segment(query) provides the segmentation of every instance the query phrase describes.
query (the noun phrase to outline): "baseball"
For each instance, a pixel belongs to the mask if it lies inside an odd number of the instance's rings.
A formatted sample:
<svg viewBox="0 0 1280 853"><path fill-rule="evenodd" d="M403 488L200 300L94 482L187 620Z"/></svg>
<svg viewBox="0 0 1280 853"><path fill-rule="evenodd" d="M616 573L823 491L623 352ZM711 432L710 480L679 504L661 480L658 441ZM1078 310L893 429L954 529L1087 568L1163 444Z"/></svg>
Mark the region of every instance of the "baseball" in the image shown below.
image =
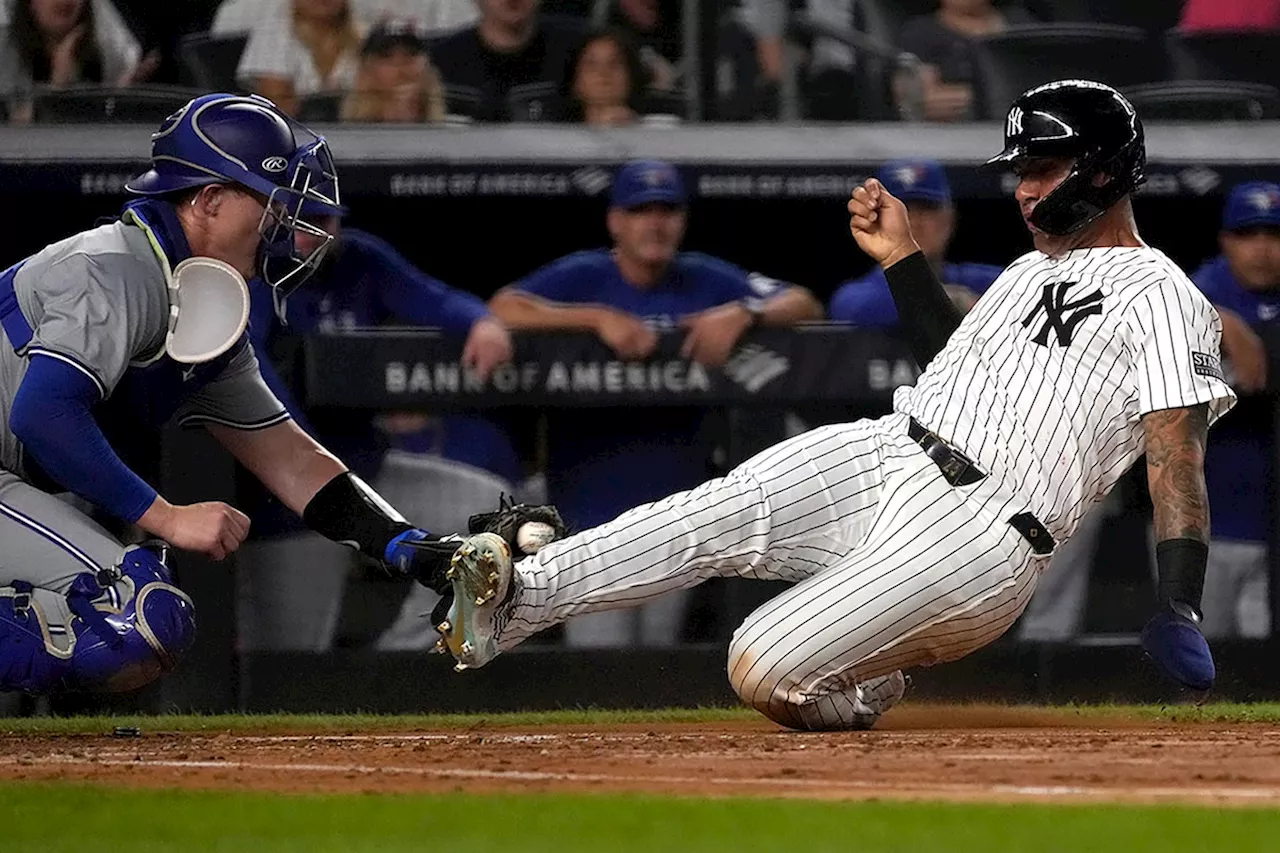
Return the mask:
<svg viewBox="0 0 1280 853"><path fill-rule="evenodd" d="M533 554L554 539L555 531L552 526L544 522L532 521L524 523L518 530L516 538L518 547L526 554Z"/></svg>

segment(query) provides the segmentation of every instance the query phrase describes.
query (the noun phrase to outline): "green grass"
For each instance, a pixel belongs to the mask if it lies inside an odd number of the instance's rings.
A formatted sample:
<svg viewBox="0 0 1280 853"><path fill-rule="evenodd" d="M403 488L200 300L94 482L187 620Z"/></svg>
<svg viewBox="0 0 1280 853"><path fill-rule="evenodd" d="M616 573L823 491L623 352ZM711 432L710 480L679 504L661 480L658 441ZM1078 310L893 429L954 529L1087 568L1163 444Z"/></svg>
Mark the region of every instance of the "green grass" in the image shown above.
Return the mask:
<svg viewBox="0 0 1280 853"><path fill-rule="evenodd" d="M145 732L272 732L343 733L513 727L534 727L544 725L594 725L672 723L715 723L763 719L747 708L702 708L649 711L623 711L584 709L504 714L396 715L351 714L347 715L302 714L188 715L0 718L0 734L108 734L117 725L137 725ZM1018 710L1044 715L1045 725L1091 718L1161 723L1280 723L1280 703L1236 704L1219 703L1202 705L1136 706L1112 705L1022 706L983 706ZM918 710L930 707L925 703L914 703L908 707Z"/></svg>
<svg viewBox="0 0 1280 853"><path fill-rule="evenodd" d="M703 708L632 711L582 709L555 711L488 714L440 714L418 715L366 714L265 714L37 717L0 719L0 733L77 734L110 733L115 726L137 726L148 732L282 732L297 731L324 733L466 729L478 727L532 727L544 725L598 725L671 722L710 723L749 719L759 716L747 708Z"/></svg>
<svg viewBox="0 0 1280 853"><path fill-rule="evenodd" d="M1280 845L1280 811L1055 806L980 806L922 803L851 803L740 799L692 800L586 795L479 796L475 795L268 795L256 793L139 792L92 786L0 785L0 851L39 851L43 853L156 853L160 851L227 851L231 853L346 853L412 851L530 853L658 851L749 853L753 851L840 851L982 853L1148 853L1219 851L1269 853Z"/></svg>

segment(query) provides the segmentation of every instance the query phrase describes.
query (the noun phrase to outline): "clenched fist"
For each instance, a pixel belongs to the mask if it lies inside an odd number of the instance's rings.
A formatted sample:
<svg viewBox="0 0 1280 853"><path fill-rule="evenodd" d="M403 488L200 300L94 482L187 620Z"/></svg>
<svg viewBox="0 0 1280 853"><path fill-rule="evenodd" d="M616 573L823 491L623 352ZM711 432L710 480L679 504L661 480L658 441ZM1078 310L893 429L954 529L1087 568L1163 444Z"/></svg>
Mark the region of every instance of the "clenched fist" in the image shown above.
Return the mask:
<svg viewBox="0 0 1280 853"><path fill-rule="evenodd" d="M871 178L854 190L847 206L850 217L850 230L859 247L883 267L887 267L920 250L911 232L908 214L904 204L888 192L877 179Z"/></svg>
<svg viewBox="0 0 1280 853"><path fill-rule="evenodd" d="M222 502L206 502L175 507L162 498L158 498L137 522L145 530L176 548L203 553L218 562L238 550L249 532L250 520L245 514Z"/></svg>

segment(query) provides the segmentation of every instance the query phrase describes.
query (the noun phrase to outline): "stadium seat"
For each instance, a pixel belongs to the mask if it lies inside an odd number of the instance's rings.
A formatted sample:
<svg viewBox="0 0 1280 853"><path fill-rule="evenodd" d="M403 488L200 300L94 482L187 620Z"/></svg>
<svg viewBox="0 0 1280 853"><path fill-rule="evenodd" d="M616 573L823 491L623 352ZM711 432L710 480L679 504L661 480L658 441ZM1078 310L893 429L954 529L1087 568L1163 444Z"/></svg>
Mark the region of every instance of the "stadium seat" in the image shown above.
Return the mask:
<svg viewBox="0 0 1280 853"><path fill-rule="evenodd" d="M1276 61L1280 53L1280 32L1248 31L1225 31L1185 33L1172 29L1165 37L1173 78L1180 80L1230 80L1259 83L1280 87L1280 64Z"/></svg>
<svg viewBox="0 0 1280 853"><path fill-rule="evenodd" d="M1055 20L1089 20L1096 23L1117 24L1138 27L1150 33L1161 33L1178 24L1183 3L1169 0L1051 0L1056 3L1071 3L1078 8L1083 7L1085 11L1083 16L1077 15L1071 18L1055 17Z"/></svg>
<svg viewBox="0 0 1280 853"><path fill-rule="evenodd" d="M854 0L854 17L856 22L867 34L887 42L896 44L899 35L906 22L916 16L932 14L938 9L938 0ZM1083 4L1087 0L996 0L995 7L1018 6L1023 8L1039 20L1048 21L1089 19L1062 13L1059 9L1060 4Z"/></svg>
<svg viewBox="0 0 1280 853"><path fill-rule="evenodd" d="M1001 33L975 39L976 74L975 91L975 115L990 120L1002 120L1009 104L1026 89L1058 79L1069 78L1091 79L1121 88L1163 80L1159 51L1153 48L1145 32L1137 28L1112 25L1078 24L1045 24L1013 27Z"/></svg>
<svg viewBox="0 0 1280 853"><path fill-rule="evenodd" d="M1144 120L1189 121L1243 121L1280 118L1280 90L1273 86L1262 84L1227 81L1176 81L1131 87L1124 91Z"/></svg>
<svg viewBox="0 0 1280 853"><path fill-rule="evenodd" d="M206 91L243 92L236 79L236 74L240 59L248 40L247 34L222 37L213 36L208 33L193 33L180 38L177 49L182 83Z"/></svg>
<svg viewBox="0 0 1280 853"><path fill-rule="evenodd" d="M76 123L109 122L159 124L193 98L205 93L200 90L172 87L124 87L78 86L65 89L38 91L33 99L33 121L39 123Z"/></svg>

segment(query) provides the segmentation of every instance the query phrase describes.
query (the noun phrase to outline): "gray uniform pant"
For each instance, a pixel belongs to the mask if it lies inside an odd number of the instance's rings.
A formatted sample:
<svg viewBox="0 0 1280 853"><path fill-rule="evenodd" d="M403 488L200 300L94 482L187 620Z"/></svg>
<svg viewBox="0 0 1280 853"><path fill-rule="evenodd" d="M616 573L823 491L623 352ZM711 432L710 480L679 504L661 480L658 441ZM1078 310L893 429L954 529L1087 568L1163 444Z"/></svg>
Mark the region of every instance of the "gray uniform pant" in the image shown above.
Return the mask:
<svg viewBox="0 0 1280 853"><path fill-rule="evenodd" d="M74 506L71 499L55 496L35 488L12 472L0 468L0 586L7 586L16 581L24 581L36 587L32 597L52 626L66 625L71 619L64 595L77 575L117 567L127 547Z"/></svg>

